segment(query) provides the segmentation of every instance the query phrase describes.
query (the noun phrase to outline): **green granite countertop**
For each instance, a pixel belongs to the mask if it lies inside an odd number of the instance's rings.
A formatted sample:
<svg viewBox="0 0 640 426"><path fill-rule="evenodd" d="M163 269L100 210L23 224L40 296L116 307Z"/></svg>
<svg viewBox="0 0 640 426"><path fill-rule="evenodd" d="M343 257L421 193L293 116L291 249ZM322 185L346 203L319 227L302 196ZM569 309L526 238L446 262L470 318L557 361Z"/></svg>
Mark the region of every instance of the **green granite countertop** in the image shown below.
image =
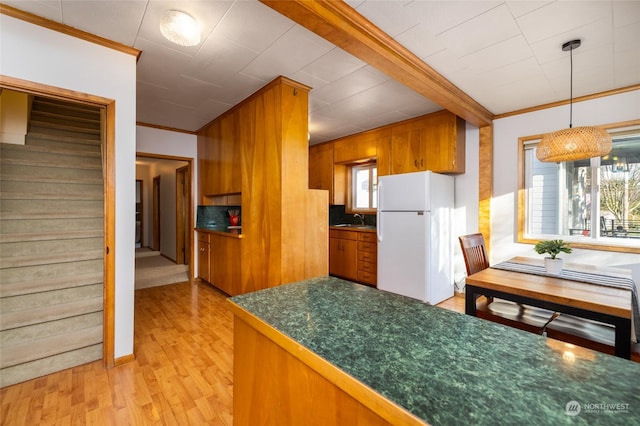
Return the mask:
<svg viewBox="0 0 640 426"><path fill-rule="evenodd" d="M330 362L350 375L418 417L433 425L640 425L640 364L631 361L584 349L572 360L565 360L560 352L550 346L553 340L466 315L423 304L419 301L332 277L322 277L230 298L233 302Z"/></svg>

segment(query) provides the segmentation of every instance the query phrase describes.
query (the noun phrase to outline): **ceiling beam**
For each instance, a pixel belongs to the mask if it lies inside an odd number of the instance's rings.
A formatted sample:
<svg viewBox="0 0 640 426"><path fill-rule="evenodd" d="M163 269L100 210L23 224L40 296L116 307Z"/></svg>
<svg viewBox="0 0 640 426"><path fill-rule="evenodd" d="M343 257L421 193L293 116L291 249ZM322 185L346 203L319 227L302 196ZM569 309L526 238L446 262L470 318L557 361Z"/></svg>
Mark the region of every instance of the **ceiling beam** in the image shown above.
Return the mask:
<svg viewBox="0 0 640 426"><path fill-rule="evenodd" d="M479 127L490 125L494 115L468 95L437 72L414 54L361 15L354 9L342 1L302 0L260 0L261 2L351 54L381 71L437 104Z"/></svg>

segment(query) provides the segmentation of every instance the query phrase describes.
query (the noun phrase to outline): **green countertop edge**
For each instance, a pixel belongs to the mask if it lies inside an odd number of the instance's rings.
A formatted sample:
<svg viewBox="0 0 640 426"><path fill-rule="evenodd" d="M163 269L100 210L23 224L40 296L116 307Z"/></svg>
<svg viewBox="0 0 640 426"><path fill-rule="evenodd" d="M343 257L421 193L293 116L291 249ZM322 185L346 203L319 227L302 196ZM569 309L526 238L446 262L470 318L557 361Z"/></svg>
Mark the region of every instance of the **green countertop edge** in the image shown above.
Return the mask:
<svg viewBox="0 0 640 426"><path fill-rule="evenodd" d="M610 425L640 425L640 364L593 351L583 350L589 359L579 357L573 362L567 361L547 344L546 338L473 317L424 304L419 301L336 278L325 276L230 298L236 304L418 417L433 425L559 424ZM566 410L574 401L578 402L580 413Z"/></svg>

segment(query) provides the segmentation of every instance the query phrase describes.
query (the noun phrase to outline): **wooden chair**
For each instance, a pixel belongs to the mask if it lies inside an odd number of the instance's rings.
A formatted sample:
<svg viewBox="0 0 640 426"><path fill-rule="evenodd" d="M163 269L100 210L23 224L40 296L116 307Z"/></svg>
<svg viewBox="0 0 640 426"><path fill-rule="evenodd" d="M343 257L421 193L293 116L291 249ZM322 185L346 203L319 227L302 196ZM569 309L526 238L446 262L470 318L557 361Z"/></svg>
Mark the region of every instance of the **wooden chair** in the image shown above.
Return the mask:
<svg viewBox="0 0 640 426"><path fill-rule="evenodd" d="M476 233L474 234L460 236L459 239L466 267L467 275L473 274L489 267L489 262L486 250L484 238L481 233Z"/></svg>

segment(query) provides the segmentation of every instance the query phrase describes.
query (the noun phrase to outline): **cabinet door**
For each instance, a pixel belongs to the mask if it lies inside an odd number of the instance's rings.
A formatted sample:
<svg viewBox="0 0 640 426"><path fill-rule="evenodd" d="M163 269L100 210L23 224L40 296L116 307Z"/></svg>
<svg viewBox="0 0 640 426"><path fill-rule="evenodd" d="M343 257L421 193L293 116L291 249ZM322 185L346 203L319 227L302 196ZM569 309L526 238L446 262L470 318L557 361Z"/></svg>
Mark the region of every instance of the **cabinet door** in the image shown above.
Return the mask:
<svg viewBox="0 0 640 426"><path fill-rule="evenodd" d="M211 269L210 273L211 279L210 283L231 296L239 294L240 283L241 253L240 239L232 238L216 235L211 235L211 255L210 257Z"/></svg>
<svg viewBox="0 0 640 426"><path fill-rule="evenodd" d="M309 147L309 189L324 189L330 191L330 200L333 189L333 148L331 144L326 145L317 145Z"/></svg>
<svg viewBox="0 0 640 426"><path fill-rule="evenodd" d="M407 173L426 170L425 151L426 144L423 129L412 129L403 131L393 132L391 144L391 174L396 174Z"/></svg>
<svg viewBox="0 0 640 426"><path fill-rule="evenodd" d="M330 238L329 245L329 271L331 275L335 275L346 279L357 280L357 241L340 238Z"/></svg>
<svg viewBox="0 0 640 426"><path fill-rule="evenodd" d="M220 155L218 178L220 185L219 191L223 194L236 193L241 192L240 169L240 152L236 135L236 121L235 113L229 113L220 120L221 129L220 130Z"/></svg>
<svg viewBox="0 0 640 426"><path fill-rule="evenodd" d="M425 129L426 150L428 154L426 158L426 169L439 173L465 173L465 127L464 120L447 111L429 116L428 125Z"/></svg>
<svg viewBox="0 0 640 426"><path fill-rule="evenodd" d="M199 237L198 244L198 277L204 281L211 282L210 271L210 244Z"/></svg>

